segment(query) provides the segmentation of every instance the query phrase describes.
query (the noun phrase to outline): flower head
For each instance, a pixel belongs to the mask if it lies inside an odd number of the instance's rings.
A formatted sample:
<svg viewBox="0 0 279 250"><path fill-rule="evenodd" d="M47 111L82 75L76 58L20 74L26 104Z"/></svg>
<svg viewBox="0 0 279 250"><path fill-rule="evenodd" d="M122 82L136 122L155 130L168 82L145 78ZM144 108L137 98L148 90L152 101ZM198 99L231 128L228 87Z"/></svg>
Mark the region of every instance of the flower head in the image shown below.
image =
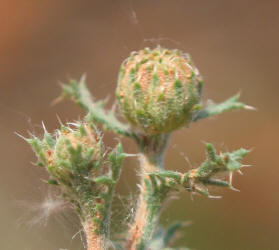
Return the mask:
<svg viewBox="0 0 279 250"><path fill-rule="evenodd" d="M170 50L159 47L152 50L147 48L131 54L123 63L120 70L116 94L121 112L133 125L142 131L147 134L167 133L187 124L191 121L193 113L200 101L202 84L202 79L197 69L188 54L184 54L177 50Z"/></svg>

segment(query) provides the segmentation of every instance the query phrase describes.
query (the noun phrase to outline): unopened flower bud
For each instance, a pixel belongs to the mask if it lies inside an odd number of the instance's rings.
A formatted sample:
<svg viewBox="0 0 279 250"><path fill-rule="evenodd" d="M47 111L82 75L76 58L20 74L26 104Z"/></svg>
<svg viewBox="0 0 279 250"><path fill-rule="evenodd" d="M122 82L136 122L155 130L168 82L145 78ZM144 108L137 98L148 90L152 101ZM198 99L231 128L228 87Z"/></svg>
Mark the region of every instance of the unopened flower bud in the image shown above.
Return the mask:
<svg viewBox="0 0 279 250"><path fill-rule="evenodd" d="M189 55L184 54L177 50L170 50L159 47L153 50L147 48L131 54L123 63L120 70L116 94L121 112L129 122L146 134L168 133L189 123L196 108L200 101L201 96L202 80Z"/></svg>
<svg viewBox="0 0 279 250"><path fill-rule="evenodd" d="M71 181L71 177L74 176L93 177L93 175L97 175L97 167L102 160L102 143L100 138L93 125L85 123L79 123L74 125L74 128L67 127L63 127L59 132L54 149L49 149L46 153L46 157L49 164L48 169L52 174L57 176L58 180L65 181Z"/></svg>

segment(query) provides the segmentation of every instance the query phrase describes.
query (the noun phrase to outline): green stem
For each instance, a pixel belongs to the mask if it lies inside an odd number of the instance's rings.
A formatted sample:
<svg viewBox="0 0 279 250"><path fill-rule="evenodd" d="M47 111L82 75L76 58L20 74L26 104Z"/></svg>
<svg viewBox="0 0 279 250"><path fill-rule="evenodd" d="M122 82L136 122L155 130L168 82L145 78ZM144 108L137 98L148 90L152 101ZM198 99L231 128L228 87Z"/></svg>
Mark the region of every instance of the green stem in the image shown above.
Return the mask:
<svg viewBox="0 0 279 250"><path fill-rule="evenodd" d="M165 197L166 196L161 196L155 195L152 191L151 183L147 180L146 179L145 187L146 191L143 195L143 197L144 201L142 203L146 210L142 215L145 215L145 217L141 223L143 224L143 228L142 229L141 234L137 242L136 249L138 250L142 250L147 249L148 246L151 239L152 239L153 233L157 224L158 220L160 214L163 201Z"/></svg>
<svg viewBox="0 0 279 250"><path fill-rule="evenodd" d="M163 161L165 150L166 150L169 138L169 134L160 134L162 135L148 136L142 136L139 142L140 152L141 152L139 156L141 173L141 190L139 197L138 206L133 225L131 227L129 237L127 242L126 249L136 249L141 250L146 249L148 245L154 231L159 215L161 209L161 205L164 197L156 195L154 195L153 189L150 182L149 174L153 172L158 170L163 169Z"/></svg>

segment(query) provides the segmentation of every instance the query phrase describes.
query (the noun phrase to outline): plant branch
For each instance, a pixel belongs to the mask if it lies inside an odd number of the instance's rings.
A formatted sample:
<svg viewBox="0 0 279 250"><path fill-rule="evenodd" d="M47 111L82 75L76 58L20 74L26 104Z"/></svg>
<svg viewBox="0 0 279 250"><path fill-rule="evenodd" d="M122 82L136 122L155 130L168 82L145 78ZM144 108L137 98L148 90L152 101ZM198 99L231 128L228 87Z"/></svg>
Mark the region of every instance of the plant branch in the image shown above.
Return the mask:
<svg viewBox="0 0 279 250"><path fill-rule="evenodd" d="M143 250L148 248L163 204L170 192L177 191L182 188L192 192L201 194L210 198L219 198L210 195L205 186L213 185L216 186L226 187L234 189L231 182L231 177L229 182L216 178L215 179L216 174L223 172L229 172L231 176L234 171L239 171L243 166L240 162L249 151L244 149L240 149L230 153L223 153L217 155L212 144L207 143L206 146L207 158L197 169L193 169L184 174L177 172L160 170L158 166L154 166L155 171L144 176L144 186L143 184L139 203L139 207L136 215L135 222L130 233L130 240L134 242L125 249L132 249ZM146 163L143 161L142 166L144 167ZM145 162L149 160L144 158Z"/></svg>
<svg viewBox="0 0 279 250"><path fill-rule="evenodd" d="M85 83L85 75L83 75L79 81L71 80L69 84L63 84L62 87L63 92L61 98L68 98L72 100L76 103L82 108L86 111L89 112L86 118L87 121L93 121L102 124L104 129L112 131L120 135L131 137L134 136L128 124L125 124L119 121L115 115L113 109L108 111L104 109L104 101L95 102Z"/></svg>
<svg viewBox="0 0 279 250"><path fill-rule="evenodd" d="M210 198L217 198L210 195L206 187L207 186L215 186L231 188L231 189L236 190L232 185L232 174L237 171L240 171L241 168L246 167L240 161L250 152L245 149L241 149L231 152L221 153L217 155L214 148L212 144L208 143L207 142L206 147L207 158L197 169L192 169L185 173L181 173L173 171L155 171L148 176L155 179L149 183L152 183L154 195L159 192L160 193L167 193L173 191L178 191L181 187L191 192L200 194L206 196ZM220 173L229 173L229 181L225 181L215 176Z"/></svg>

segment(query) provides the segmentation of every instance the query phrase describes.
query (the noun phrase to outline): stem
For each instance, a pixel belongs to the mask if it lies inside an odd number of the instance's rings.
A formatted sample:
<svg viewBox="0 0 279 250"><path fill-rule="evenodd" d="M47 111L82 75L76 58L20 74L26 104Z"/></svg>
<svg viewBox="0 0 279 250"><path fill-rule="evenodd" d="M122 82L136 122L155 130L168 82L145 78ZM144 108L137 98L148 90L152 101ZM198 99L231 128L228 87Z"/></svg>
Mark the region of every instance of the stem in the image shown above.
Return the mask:
<svg viewBox="0 0 279 250"><path fill-rule="evenodd" d="M103 234L100 234L96 232L96 230L98 227L91 219L87 219L83 224L84 231L86 235L87 245L87 250L102 250L106 249L105 246L105 238Z"/></svg>
<svg viewBox="0 0 279 250"><path fill-rule="evenodd" d="M139 159L140 163L141 175L141 186L139 198L138 202L138 206L133 225L131 226L127 243L126 249L135 249L142 250L146 248L151 238L158 219L159 215L161 209L162 197L156 195L154 196L148 180L148 175L153 172L163 168L163 161L164 155L168 142L169 134L161 134L163 135L147 136L142 136L139 143L140 151Z"/></svg>

